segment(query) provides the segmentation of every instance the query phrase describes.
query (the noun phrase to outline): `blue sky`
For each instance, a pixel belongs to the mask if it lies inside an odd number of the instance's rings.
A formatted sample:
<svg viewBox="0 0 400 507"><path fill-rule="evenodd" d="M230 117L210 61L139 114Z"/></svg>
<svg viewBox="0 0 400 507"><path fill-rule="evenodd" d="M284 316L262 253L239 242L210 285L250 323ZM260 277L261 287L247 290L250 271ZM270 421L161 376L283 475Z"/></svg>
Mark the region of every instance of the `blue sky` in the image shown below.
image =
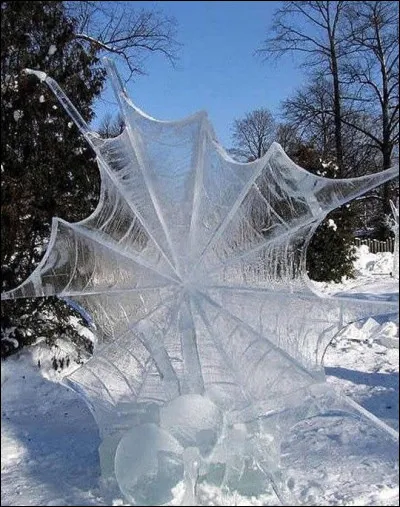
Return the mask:
<svg viewBox="0 0 400 507"><path fill-rule="evenodd" d="M148 75L136 78L127 85L129 94L134 103L150 115L161 120L177 120L202 109L207 111L219 141L228 149L231 145L231 127L233 120L257 108L266 107L278 116L281 101L291 95L304 81L303 71L299 70L293 57L287 56L276 63L263 63L260 58L254 56L254 52L262 43L271 24L273 13L282 2L222 1L175 1L149 2L131 2L133 8L152 8L162 10L166 15L175 17L178 24L177 40L182 44L179 61L175 69L159 55L150 55L146 65ZM99 101L96 109L98 120L107 112L116 112L116 103L111 91L107 88L103 100Z"/></svg>

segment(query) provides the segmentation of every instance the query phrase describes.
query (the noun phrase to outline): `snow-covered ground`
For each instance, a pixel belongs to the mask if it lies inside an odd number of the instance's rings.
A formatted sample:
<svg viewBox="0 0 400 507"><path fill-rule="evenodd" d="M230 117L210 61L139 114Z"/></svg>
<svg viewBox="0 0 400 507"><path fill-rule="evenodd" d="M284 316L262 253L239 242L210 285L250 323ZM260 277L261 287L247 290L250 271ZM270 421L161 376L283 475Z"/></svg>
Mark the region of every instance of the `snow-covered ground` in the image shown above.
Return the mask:
<svg viewBox="0 0 400 507"><path fill-rule="evenodd" d="M378 322L371 318L359 324L351 324L336 337L325 354L324 363L327 380L341 387L344 393L348 395L355 401L394 428L399 430L399 333L398 320L394 321ZM344 296L355 296L366 299L381 299L399 301L399 282L390 276L393 264L393 254L387 252L374 254L370 253L367 246L363 245L357 249L357 258L355 262L356 278L347 280L340 284L329 284L317 283L318 288L328 294L340 294Z"/></svg>
<svg viewBox="0 0 400 507"><path fill-rule="evenodd" d="M99 437L95 422L84 402L73 392L57 382L61 377L76 367L76 351L59 339L52 351L42 342L13 356L2 362L1 381L2 390L1 461L2 478L1 506L128 505L120 498L100 492L98 481L100 471L97 451ZM388 465L387 456L397 455L396 444L392 441L382 442L379 436L360 422L350 421L338 416L325 420L308 421L298 426L283 444L283 464L290 458L291 468L290 475L296 495L303 504L336 505L400 505L396 468ZM396 430L399 425L399 369L398 324L393 321L380 322L370 319L357 326L353 324L343 330L326 351L324 362L328 382L336 384L351 398ZM356 265L358 278L338 284L318 284L318 288L329 293L356 294L367 299L379 297L393 300L398 298L398 282L389 277L392 259L391 254L371 254L361 247ZM238 493L229 494L209 485L201 485L198 491L201 503L211 505L280 505L278 500L271 488L263 491L257 487L256 480ZM70 357L61 373L53 368L54 359ZM312 472L304 473L304 459L312 461ZM367 459L365 455L365 441L370 447ZM357 457L363 445L362 460ZM380 470L380 480L376 479L376 471Z"/></svg>

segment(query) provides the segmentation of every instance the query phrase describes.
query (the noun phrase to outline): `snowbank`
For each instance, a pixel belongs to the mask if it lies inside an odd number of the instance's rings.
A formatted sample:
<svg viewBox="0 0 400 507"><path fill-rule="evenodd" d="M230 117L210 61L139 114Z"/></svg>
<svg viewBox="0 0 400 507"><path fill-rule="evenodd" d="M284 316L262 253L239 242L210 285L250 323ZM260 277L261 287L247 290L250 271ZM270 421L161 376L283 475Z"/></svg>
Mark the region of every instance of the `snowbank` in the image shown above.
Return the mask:
<svg viewBox="0 0 400 507"><path fill-rule="evenodd" d="M389 275L392 271L393 265L393 253L389 252L381 252L374 254L370 252L367 245L361 245L360 247L356 247L356 254L357 258L354 264L356 275L380 275L385 274Z"/></svg>

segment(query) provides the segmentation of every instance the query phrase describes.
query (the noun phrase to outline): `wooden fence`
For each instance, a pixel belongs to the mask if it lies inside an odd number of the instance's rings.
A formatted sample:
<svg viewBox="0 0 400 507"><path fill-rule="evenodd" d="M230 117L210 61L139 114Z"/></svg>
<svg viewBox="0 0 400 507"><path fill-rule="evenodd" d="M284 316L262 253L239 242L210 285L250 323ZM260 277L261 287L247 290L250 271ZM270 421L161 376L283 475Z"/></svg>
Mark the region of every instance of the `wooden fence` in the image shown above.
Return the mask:
<svg viewBox="0 0 400 507"><path fill-rule="evenodd" d="M389 238L384 241L376 240L378 239L362 238L355 238L355 246L367 245L371 253L384 252L394 252L394 238Z"/></svg>

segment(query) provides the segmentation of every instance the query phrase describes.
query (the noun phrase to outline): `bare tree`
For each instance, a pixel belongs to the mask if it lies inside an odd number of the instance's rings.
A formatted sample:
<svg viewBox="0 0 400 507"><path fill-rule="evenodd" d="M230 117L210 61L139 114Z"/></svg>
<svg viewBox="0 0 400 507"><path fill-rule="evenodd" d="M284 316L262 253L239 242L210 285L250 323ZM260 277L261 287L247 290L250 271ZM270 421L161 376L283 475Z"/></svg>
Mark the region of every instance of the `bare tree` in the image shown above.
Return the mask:
<svg viewBox="0 0 400 507"><path fill-rule="evenodd" d="M339 168L339 175L343 172L344 165L342 139L342 107L339 68L339 61L344 53L343 38L341 32L345 5L348 3L344 1L288 1L283 3L283 7L276 11L272 28L273 36L266 39L257 53L265 58L273 55L280 56L287 53L298 52L306 55L303 64L318 70L321 76L326 73L332 78L336 161Z"/></svg>
<svg viewBox="0 0 400 507"><path fill-rule="evenodd" d="M335 127L331 113L333 110L333 88L331 82L320 77L316 77L307 85L296 92L293 97L286 99L282 104L283 115L287 123L296 129L303 142L314 145L321 155L324 160L335 158L335 146L334 142L335 136Z"/></svg>
<svg viewBox="0 0 400 507"><path fill-rule="evenodd" d="M348 38L353 48L353 53L347 57L343 75L348 81L349 87L347 101L370 118L370 122L356 121L344 115L342 122L368 137L370 142L381 154L381 169L386 169L392 166L392 159L399 141L399 6L397 2L387 1L375 1L361 2L357 1L346 6L346 15ZM379 196L382 205L380 231L381 236L388 234L383 218L390 213L390 200L391 194L394 189L393 184L387 183L383 186Z"/></svg>
<svg viewBox="0 0 400 507"><path fill-rule="evenodd" d="M67 11L77 24L76 33L76 38L81 40L83 44L88 45L93 52L119 56L125 64L127 71L127 81L135 74L145 74L145 62L150 53L157 53L162 55L174 65L176 61L179 44L176 40L176 21L166 16L161 12L149 9L135 10L133 2L79 1L77 2L66 2Z"/></svg>
<svg viewBox="0 0 400 507"><path fill-rule="evenodd" d="M341 121L368 136L370 140L382 153L382 170L391 167L393 151L399 140L399 6L397 2L387 1L369 1L365 2L353 2L346 7L346 20L348 24L348 38L354 51L347 57L343 75L347 79L350 89L346 98L357 110L368 114L373 120L367 125L363 122L356 122L344 115Z"/></svg>
<svg viewBox="0 0 400 507"><path fill-rule="evenodd" d="M290 155L290 153L296 149L300 142L300 137L296 126L287 122L278 124L276 131L276 140L282 147L286 153Z"/></svg>
<svg viewBox="0 0 400 507"><path fill-rule="evenodd" d="M307 85L296 92L293 97L285 100L282 105L283 115L287 125L295 129L301 142L313 146L319 153L324 161L335 160L335 130L333 104L333 92L332 83L327 80L315 78ZM341 175L344 177L361 175L379 170L380 164L378 159L379 151L377 146L373 145L367 135L346 123L342 125L342 147L346 165ZM348 109L348 104L345 102L342 108L342 115L350 121L364 125L366 129L373 130L374 121L372 117L365 112Z"/></svg>
<svg viewBox="0 0 400 507"><path fill-rule="evenodd" d="M244 118L235 120L232 127L232 137L234 148L230 152L240 159L247 161L251 161L262 157L268 149L274 140L276 129L275 121L269 109L261 108L246 114Z"/></svg>
<svg viewBox="0 0 400 507"><path fill-rule="evenodd" d="M112 114L108 112L103 119L98 129L98 133L101 137L105 138L109 138L116 137L122 133L125 125L123 118L120 113L116 118L113 118Z"/></svg>

